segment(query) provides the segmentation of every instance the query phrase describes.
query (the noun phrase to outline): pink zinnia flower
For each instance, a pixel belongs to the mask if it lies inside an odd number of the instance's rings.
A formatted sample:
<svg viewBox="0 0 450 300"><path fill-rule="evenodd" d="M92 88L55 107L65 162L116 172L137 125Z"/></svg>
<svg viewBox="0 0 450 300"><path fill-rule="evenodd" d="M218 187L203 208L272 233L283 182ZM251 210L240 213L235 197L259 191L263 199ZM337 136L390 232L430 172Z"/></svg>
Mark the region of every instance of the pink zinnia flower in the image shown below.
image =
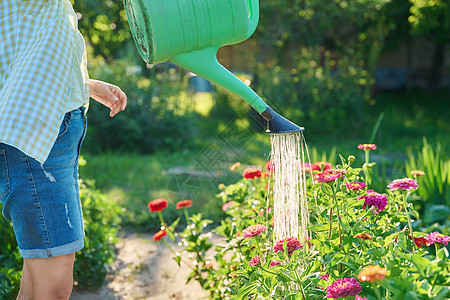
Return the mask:
<svg viewBox="0 0 450 300"><path fill-rule="evenodd" d="M193 203L193 201L191 200L183 200L179 201L176 205L177 210L178 209L191 207Z"/></svg>
<svg viewBox="0 0 450 300"><path fill-rule="evenodd" d="M256 266L260 264L260 256L258 255L254 257L250 260L249 265L252 266Z"/></svg>
<svg viewBox="0 0 450 300"><path fill-rule="evenodd" d="M270 160L266 163L265 168L270 174L274 172L275 170L275 164L273 163L274 162Z"/></svg>
<svg viewBox="0 0 450 300"><path fill-rule="evenodd" d="M260 178L262 174L260 169L254 168L250 168L245 170L244 169L243 176L244 178L249 179L254 179L256 177Z"/></svg>
<svg viewBox="0 0 450 300"><path fill-rule="evenodd" d="M363 205L363 209L365 209L367 205L376 207L377 209L376 213L377 213L384 210L387 205L387 196L383 194L380 194L372 190L367 190L367 195L361 196L357 199L360 200L364 199L365 201Z"/></svg>
<svg viewBox="0 0 450 300"><path fill-rule="evenodd" d="M356 235L355 234L355 238L361 238L363 240L372 240L372 238L369 234L365 233L361 233Z"/></svg>
<svg viewBox="0 0 450 300"><path fill-rule="evenodd" d="M324 171L326 172L324 173L331 173L340 174L344 175L344 174L348 173L348 171L344 169L328 169Z"/></svg>
<svg viewBox="0 0 450 300"><path fill-rule="evenodd" d="M378 147L374 144L359 144L358 147L358 149L365 150L376 150L377 148Z"/></svg>
<svg viewBox="0 0 450 300"><path fill-rule="evenodd" d="M264 225L258 224L259 225L254 225L250 226L242 231L242 237L247 238L248 238L261 235L262 232L266 231L266 227Z"/></svg>
<svg viewBox="0 0 450 300"><path fill-rule="evenodd" d="M393 191L398 189L405 190L417 189L419 186L415 180L410 178L403 178L401 179L397 179L392 181L387 187L390 188L390 191Z"/></svg>
<svg viewBox="0 0 450 300"><path fill-rule="evenodd" d="M329 277L330 275L331 274L327 273L324 275L320 276L320 279L324 280L328 282L329 281Z"/></svg>
<svg viewBox="0 0 450 300"><path fill-rule="evenodd" d="M314 176L314 179L317 181L315 182L322 183L332 182L344 175L337 173L319 173Z"/></svg>
<svg viewBox="0 0 450 300"><path fill-rule="evenodd" d="M283 251L283 245L286 240L287 249L289 257L294 251L303 247L303 245L296 237L292 237L285 240L281 240L276 242L273 248L273 251L276 253L280 251Z"/></svg>
<svg viewBox="0 0 450 300"><path fill-rule="evenodd" d="M168 201L164 199L157 199L153 200L148 203L148 207L151 212L155 212L162 211L168 207Z"/></svg>
<svg viewBox="0 0 450 300"><path fill-rule="evenodd" d="M314 162L314 163L310 165L311 170L316 171L324 172L325 171L328 169L332 168L332 164L328 162L318 161L320 162Z"/></svg>
<svg viewBox="0 0 450 300"><path fill-rule="evenodd" d="M340 279L336 281L327 287L327 298L331 298L336 299L342 297L354 297L359 293L360 293L362 289L360 283L354 278L343 278L345 279Z"/></svg>
<svg viewBox="0 0 450 300"><path fill-rule="evenodd" d="M225 211L226 211L236 203L235 201L231 201L226 203L224 205L223 203L222 210Z"/></svg>
<svg viewBox="0 0 450 300"><path fill-rule="evenodd" d="M434 243L444 244L446 247L450 239L450 237L442 234L438 232L434 232L429 234L428 235L426 238L428 245L430 245Z"/></svg>
<svg viewBox="0 0 450 300"><path fill-rule="evenodd" d="M345 183L348 189L353 190L359 190L365 188L366 186L365 182L347 182L349 183Z"/></svg>
<svg viewBox="0 0 450 300"><path fill-rule="evenodd" d="M162 239L163 237L167 235L166 231L165 230L161 230L159 231L155 234L153 236L154 241L158 241Z"/></svg>
<svg viewBox="0 0 450 300"><path fill-rule="evenodd" d="M362 297L357 295L355 299L356 300L367 300L367 298L366 297Z"/></svg>
<svg viewBox="0 0 450 300"><path fill-rule="evenodd" d="M271 268L278 265L283 265L286 263L284 262L279 261L275 260L272 260L270 263L269 268Z"/></svg>

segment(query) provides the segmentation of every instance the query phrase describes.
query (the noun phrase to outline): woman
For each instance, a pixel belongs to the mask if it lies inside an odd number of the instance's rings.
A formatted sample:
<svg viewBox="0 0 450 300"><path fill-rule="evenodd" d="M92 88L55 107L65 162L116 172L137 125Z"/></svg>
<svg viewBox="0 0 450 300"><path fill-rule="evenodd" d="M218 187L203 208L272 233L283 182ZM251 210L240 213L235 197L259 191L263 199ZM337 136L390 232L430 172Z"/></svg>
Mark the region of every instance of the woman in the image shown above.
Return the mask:
<svg viewBox="0 0 450 300"><path fill-rule="evenodd" d="M2 213L13 225L20 252L24 259L21 286L18 299L69 299L73 285L73 268L75 252L83 248L84 233L78 183L78 158L86 127L85 114L89 96L111 109L111 117L126 108L127 96L116 86L100 81L88 79L84 41L77 28L77 19L69 0L0 0L0 197L0 201L3 205Z"/></svg>

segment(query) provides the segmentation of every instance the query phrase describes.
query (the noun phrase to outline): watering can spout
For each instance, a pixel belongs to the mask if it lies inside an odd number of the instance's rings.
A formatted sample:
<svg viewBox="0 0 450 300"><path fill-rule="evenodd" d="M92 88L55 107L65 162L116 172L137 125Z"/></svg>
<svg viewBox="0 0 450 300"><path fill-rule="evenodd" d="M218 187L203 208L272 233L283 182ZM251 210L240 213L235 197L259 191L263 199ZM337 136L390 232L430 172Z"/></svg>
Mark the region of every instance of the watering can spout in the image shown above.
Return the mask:
<svg viewBox="0 0 450 300"><path fill-rule="evenodd" d="M270 134L283 134L299 132L304 131L304 128L297 125L278 114L273 109L268 106L266 110L260 115L267 120L268 124L268 129L265 131Z"/></svg>

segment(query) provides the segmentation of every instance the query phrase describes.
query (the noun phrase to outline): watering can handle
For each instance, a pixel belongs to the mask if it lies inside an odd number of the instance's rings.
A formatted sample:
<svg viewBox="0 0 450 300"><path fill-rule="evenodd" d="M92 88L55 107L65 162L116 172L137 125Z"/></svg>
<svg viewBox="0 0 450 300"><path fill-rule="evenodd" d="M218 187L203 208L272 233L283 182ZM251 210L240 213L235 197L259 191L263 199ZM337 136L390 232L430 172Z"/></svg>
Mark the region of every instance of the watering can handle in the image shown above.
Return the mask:
<svg viewBox="0 0 450 300"><path fill-rule="evenodd" d="M249 14L249 25L247 35L246 39L247 38L249 38L254 32L255 31L259 21L259 0L248 0Z"/></svg>

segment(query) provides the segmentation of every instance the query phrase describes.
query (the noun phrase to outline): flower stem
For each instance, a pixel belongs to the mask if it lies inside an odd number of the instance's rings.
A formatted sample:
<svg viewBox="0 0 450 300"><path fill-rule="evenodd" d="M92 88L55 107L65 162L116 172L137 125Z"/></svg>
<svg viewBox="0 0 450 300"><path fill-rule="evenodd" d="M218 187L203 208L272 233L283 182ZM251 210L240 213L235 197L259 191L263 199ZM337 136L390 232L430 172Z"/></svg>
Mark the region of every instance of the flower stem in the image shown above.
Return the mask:
<svg viewBox="0 0 450 300"><path fill-rule="evenodd" d="M416 244L415 244L413 231L410 218L409 211L407 204L407 192L403 191L402 192L403 200L406 213L411 237L413 242L413 246L414 250L418 250L416 248Z"/></svg>
<svg viewBox="0 0 450 300"><path fill-rule="evenodd" d="M257 237L255 237L257 247L258 255L262 256L261 255L261 253L259 241Z"/></svg>
<svg viewBox="0 0 450 300"><path fill-rule="evenodd" d="M189 224L189 217L188 213L187 208L184 208L184 213L186 221L186 226L190 225Z"/></svg>
<svg viewBox="0 0 450 300"><path fill-rule="evenodd" d="M337 212L338 219L338 223L339 237L340 245L342 245L342 238L340 222L340 215L339 208L336 195L335 187L333 185L332 189L333 195L333 200L334 200Z"/></svg>
<svg viewBox="0 0 450 300"><path fill-rule="evenodd" d="M331 239L332 225L332 208L330 208L329 220L330 222L329 235L329 239Z"/></svg>
<svg viewBox="0 0 450 300"><path fill-rule="evenodd" d="M378 300L382 300L380 292L378 288L378 286L377 288L374 282L371 283L371 284L375 292L376 296Z"/></svg>
<svg viewBox="0 0 450 300"><path fill-rule="evenodd" d="M161 211L157 211L162 227L163 225L165 228L169 228L168 227L164 220L163 219Z"/></svg>
<svg viewBox="0 0 450 300"><path fill-rule="evenodd" d="M180 255L178 254L177 254L167 242L164 238L162 240L164 243L172 253L173 255L178 256ZM191 264L187 262L180 256L180 261L181 261L192 270L195 271L195 269Z"/></svg>

